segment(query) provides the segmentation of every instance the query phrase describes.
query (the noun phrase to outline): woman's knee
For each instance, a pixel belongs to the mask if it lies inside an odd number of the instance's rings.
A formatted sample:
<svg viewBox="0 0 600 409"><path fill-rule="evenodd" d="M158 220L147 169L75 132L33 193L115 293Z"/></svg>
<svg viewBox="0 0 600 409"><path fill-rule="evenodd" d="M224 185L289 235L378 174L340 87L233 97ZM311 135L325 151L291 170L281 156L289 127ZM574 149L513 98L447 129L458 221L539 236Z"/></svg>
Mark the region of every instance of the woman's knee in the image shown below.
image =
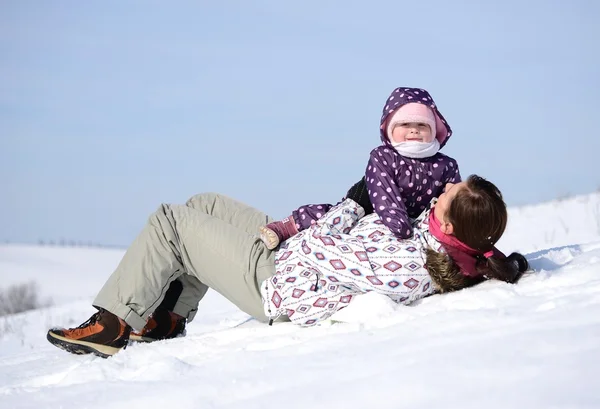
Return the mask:
<svg viewBox="0 0 600 409"><path fill-rule="evenodd" d="M221 196L220 194L212 192L204 193L197 194L193 196L186 201L186 206L196 209L202 209L213 206Z"/></svg>
<svg viewBox="0 0 600 409"><path fill-rule="evenodd" d="M173 218L171 210L169 205L165 203L159 205L157 209L154 212L150 214L147 220L146 228L150 228L156 230L161 231L165 233L173 229L173 224L172 220Z"/></svg>

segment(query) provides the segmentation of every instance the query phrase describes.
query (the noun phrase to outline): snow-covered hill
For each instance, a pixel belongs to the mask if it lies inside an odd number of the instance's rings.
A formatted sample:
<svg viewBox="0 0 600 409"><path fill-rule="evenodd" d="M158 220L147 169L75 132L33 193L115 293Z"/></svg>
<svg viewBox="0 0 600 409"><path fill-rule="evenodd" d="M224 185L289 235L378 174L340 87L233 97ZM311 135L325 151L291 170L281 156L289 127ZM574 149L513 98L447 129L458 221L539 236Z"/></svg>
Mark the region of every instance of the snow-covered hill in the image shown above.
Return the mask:
<svg viewBox="0 0 600 409"><path fill-rule="evenodd" d="M557 200L541 204L509 208L509 221L506 232L498 245L504 250L511 251L516 250L527 252L554 247L591 242L600 240L600 192L591 194L575 196L561 200Z"/></svg>
<svg viewBox="0 0 600 409"><path fill-rule="evenodd" d="M430 297L411 307L393 305L375 297L365 297L356 302L352 322L304 329L286 323L269 327L251 321L214 292L207 295L185 338L145 345L133 345L110 359L70 355L50 345L45 339L47 329L54 325L74 326L92 315L91 299L122 256L123 251L7 245L0 247L0 287L36 279L44 297L52 297L54 306L0 319L0 408L78 407L83 408L130 408L139 406L189 408L423 408L600 408L600 394L597 389L600 345L600 193L533 206L511 209L509 228L499 247L506 251L519 250L526 253L536 271L514 286L492 281L458 293Z"/></svg>

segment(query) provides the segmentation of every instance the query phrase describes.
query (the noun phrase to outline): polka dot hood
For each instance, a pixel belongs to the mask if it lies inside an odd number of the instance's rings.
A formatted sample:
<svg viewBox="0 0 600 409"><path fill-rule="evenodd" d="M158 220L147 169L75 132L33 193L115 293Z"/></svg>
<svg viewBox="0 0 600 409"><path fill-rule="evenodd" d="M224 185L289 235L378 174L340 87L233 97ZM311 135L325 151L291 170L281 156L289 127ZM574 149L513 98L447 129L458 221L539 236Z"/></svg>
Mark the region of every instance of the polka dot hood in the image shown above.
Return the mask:
<svg viewBox="0 0 600 409"><path fill-rule="evenodd" d="M380 136L383 143L389 145L390 143L386 132L388 120L397 109L406 104L411 103L419 103L428 106L433 112L436 119L436 137L440 144L440 148L444 146L452 134L452 130L438 109L432 97L426 90L418 88L398 87L391 94L388 98L382 112L380 123Z"/></svg>
<svg viewBox="0 0 600 409"><path fill-rule="evenodd" d="M438 110L432 98L427 91L419 88L399 87L392 92L385 105L380 123L382 144L373 149L370 153L364 177L368 197L374 211L397 238L404 239L411 237L413 230L411 220L422 214L434 197L439 197L447 183L457 183L462 180L456 160L438 151L430 157L416 158L402 156L390 143L385 132L390 117L399 108L407 104L416 102L431 108L436 121L436 135L441 147L445 145L452 134L451 128ZM330 204L304 205L292 213L297 229L302 230L311 226L331 208Z"/></svg>

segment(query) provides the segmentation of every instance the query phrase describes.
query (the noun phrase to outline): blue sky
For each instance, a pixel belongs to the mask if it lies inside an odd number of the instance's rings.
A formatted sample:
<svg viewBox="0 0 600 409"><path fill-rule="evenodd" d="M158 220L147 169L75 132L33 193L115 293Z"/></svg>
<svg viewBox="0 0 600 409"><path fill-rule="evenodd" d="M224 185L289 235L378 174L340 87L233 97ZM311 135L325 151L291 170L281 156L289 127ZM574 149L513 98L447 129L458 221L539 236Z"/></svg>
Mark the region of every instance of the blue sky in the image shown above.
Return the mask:
<svg viewBox="0 0 600 409"><path fill-rule="evenodd" d="M600 173L597 169L600 134L596 131L600 89L599 4L595 1L444 1L412 2L390 1L247 1L197 2L110 1L94 2L25 0L0 3L0 174L4 183L0 205L0 241L27 242L68 240L127 245L161 202L181 202L198 192L215 191L240 199L276 217L284 217L300 204L335 202L363 175L370 151L379 144L378 127L381 110L389 93L397 86L423 87L430 91L455 133L443 152L458 159L463 177L476 172L498 184L509 205L533 203L571 194L588 193L600 188Z"/></svg>

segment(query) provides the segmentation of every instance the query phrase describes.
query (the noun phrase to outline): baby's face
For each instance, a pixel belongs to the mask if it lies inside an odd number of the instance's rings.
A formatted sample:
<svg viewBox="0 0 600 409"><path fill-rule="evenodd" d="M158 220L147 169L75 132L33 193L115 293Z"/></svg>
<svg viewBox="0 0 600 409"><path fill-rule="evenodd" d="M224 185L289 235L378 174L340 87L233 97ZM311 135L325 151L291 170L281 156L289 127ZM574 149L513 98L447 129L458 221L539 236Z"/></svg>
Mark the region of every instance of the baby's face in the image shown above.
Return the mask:
<svg viewBox="0 0 600 409"><path fill-rule="evenodd" d="M392 129L391 141L396 143L408 141L413 141L429 143L433 142L433 136L430 128L428 124L417 122L398 124Z"/></svg>

